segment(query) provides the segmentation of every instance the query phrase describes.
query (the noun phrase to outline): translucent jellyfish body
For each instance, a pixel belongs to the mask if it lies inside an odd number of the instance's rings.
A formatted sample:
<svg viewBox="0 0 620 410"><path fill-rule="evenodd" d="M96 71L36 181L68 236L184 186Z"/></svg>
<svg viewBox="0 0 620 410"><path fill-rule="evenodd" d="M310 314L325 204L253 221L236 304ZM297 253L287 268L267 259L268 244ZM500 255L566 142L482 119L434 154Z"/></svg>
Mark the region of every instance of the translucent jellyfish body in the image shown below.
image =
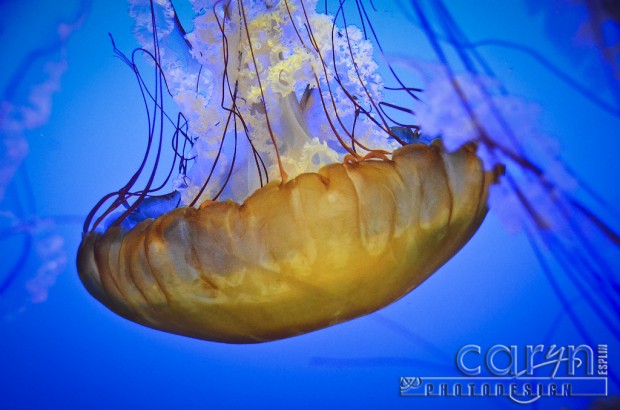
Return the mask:
<svg viewBox="0 0 620 410"><path fill-rule="evenodd" d="M484 219L489 185L496 180L496 172L485 170L472 143L448 154L439 140L428 145L417 142L416 128L395 120L386 113L385 106L407 114L408 109L383 102L383 85L374 60L372 45L358 27L336 27L333 16L316 12L316 2L282 1L276 2L195 2L194 30L186 35L170 4L135 3L131 11L137 22L136 33L156 65L157 81L149 95L155 102L153 125L164 118L162 95L168 89L182 112L176 127L175 158L179 159L181 173L174 183L176 193L157 198L154 177L163 144L151 128L148 148L140 169L123 189L104 198L87 219L78 258L78 273L89 292L113 311L133 321L165 331L208 340L233 343L263 342L301 334L370 313L399 299L429 277L467 242ZM156 165L143 190L132 189L154 151ZM179 141L191 148L184 152Z"/></svg>

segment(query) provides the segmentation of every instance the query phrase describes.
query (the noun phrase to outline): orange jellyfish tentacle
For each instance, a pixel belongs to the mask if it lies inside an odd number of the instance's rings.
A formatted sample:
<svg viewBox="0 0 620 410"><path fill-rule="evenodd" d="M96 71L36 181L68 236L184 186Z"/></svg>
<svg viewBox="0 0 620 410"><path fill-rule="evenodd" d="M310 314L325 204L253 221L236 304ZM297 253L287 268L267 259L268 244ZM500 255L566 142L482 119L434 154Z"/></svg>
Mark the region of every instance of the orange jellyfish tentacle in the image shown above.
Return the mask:
<svg viewBox="0 0 620 410"><path fill-rule="evenodd" d="M238 2L243 20L243 25L253 62L257 80L261 95L261 99L265 112L264 114L270 138L273 144L276 156L282 184L286 183L287 179L288 178L283 166L279 148L276 139L274 135L269 117L269 112L265 101L265 97L260 74L255 56L250 34L248 27L246 14L244 5L242 0L238 0Z"/></svg>

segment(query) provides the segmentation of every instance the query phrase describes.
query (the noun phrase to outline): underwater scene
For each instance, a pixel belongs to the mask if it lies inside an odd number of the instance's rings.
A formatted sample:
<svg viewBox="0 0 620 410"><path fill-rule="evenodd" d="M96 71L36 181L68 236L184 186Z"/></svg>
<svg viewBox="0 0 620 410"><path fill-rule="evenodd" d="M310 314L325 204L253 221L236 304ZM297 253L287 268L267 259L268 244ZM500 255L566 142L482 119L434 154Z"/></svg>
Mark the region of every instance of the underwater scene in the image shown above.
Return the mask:
<svg viewBox="0 0 620 410"><path fill-rule="evenodd" d="M322 0L66 0L0 1L0 347L0 409L317 409L521 409L620 409L620 160L620 3L613 0Z"/></svg>

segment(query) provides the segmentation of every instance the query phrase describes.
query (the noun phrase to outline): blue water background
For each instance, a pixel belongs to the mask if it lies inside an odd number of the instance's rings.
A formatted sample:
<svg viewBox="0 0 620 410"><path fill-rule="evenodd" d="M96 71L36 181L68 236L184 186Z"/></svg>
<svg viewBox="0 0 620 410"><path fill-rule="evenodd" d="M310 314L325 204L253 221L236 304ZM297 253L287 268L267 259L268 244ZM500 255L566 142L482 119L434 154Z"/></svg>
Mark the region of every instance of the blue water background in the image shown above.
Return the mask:
<svg viewBox="0 0 620 410"><path fill-rule="evenodd" d="M459 376L453 358L462 345L581 344L582 340L563 311L523 234L509 234L492 212L471 242L443 268L407 297L375 314L303 336L264 344L237 346L200 341L152 330L118 317L92 298L81 285L73 261L82 233L78 223L60 223L57 229L64 239L69 265L57 278L45 302L31 305L20 299L18 289L2 296L15 305L0 318L0 409L311 408L520 408L505 398L408 398L399 396L400 376ZM62 90L55 95L48 123L28 133L29 152L23 164L29 178L38 215L84 217L100 197L122 185L137 165L145 143L146 118L132 72L113 55L108 33L112 33L119 48L129 53L136 46L125 2L95 0L82 27L73 34L66 47L68 68L62 79ZM620 120L594 106L528 56L510 50L488 48L482 52L514 94L540 104L542 128L561 142L563 159L612 204L620 203L619 182ZM447 1L448 6L470 39L500 39L531 46L587 87L594 83L565 50L555 44L544 30L541 16L529 14L523 1L478 1ZM0 2L1 78L3 88L25 52L47 41L58 22L71 16L78 7L78 1L7 1ZM387 47L395 53L414 51L434 59L419 32L399 32L406 22L392 13L374 22L382 31L395 28L399 34L388 37ZM595 342L611 344L611 369L620 369L618 345L605 330L605 326L592 316L587 329ZM539 401L537 408L586 408L589 399L546 399ZM4 241L2 252L6 262L20 247ZM584 301L572 298L576 310L587 311ZM32 275L37 266L26 264L22 276ZM605 88L591 90L605 97ZM620 387L609 385L617 396Z"/></svg>

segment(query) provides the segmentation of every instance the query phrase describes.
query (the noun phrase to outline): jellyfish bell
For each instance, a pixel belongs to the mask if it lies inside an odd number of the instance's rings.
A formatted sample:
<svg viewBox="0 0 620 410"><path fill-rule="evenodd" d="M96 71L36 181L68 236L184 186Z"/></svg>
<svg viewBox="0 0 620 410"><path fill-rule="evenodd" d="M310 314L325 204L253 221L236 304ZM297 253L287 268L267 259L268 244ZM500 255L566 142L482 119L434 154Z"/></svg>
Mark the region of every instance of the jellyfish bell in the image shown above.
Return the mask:
<svg viewBox="0 0 620 410"><path fill-rule="evenodd" d="M407 113L407 109L384 102L382 82L373 58L372 45L358 28L347 26L342 8L333 16L315 12L317 2L195 2L194 32L185 34L169 2L155 15L153 3L145 4L151 19L144 20L154 39L150 54L155 61L161 90L164 82L188 121L185 134L193 147L187 157L182 153L182 174L174 183L177 193L158 198L153 195L153 172L145 189L133 191L136 175L119 192L104 198L87 219L77 261L80 278L89 292L110 309L129 320L157 329L201 339L231 343L257 343L299 335L371 313L405 296L451 258L474 234L487 213L488 186L497 180L498 169L486 171L472 143L449 154L438 139L429 144L415 142L415 133L385 112L388 106ZM155 106L162 110L161 94L154 94ZM176 27L158 34L157 26ZM187 158L195 159L191 170L187 170ZM161 25L155 17L173 20ZM339 15L345 28L335 26ZM108 198L113 205L102 208ZM158 145L149 138L149 148ZM133 13L140 14L138 1Z"/></svg>
<svg viewBox="0 0 620 410"><path fill-rule="evenodd" d="M430 146L410 145L395 151L392 159L325 166L316 173L305 173L284 184L273 182L257 190L241 205L231 201L206 203L199 207L180 207L155 219L147 219L128 231L119 226L110 228L104 233L90 232L85 235L79 252L78 267L83 284L98 299L121 316L154 328L207 340L234 343L262 342L297 335L345 321L375 311L402 297L426 279L461 248L477 229L486 213L487 188L492 179L469 147L449 155L437 144Z"/></svg>

